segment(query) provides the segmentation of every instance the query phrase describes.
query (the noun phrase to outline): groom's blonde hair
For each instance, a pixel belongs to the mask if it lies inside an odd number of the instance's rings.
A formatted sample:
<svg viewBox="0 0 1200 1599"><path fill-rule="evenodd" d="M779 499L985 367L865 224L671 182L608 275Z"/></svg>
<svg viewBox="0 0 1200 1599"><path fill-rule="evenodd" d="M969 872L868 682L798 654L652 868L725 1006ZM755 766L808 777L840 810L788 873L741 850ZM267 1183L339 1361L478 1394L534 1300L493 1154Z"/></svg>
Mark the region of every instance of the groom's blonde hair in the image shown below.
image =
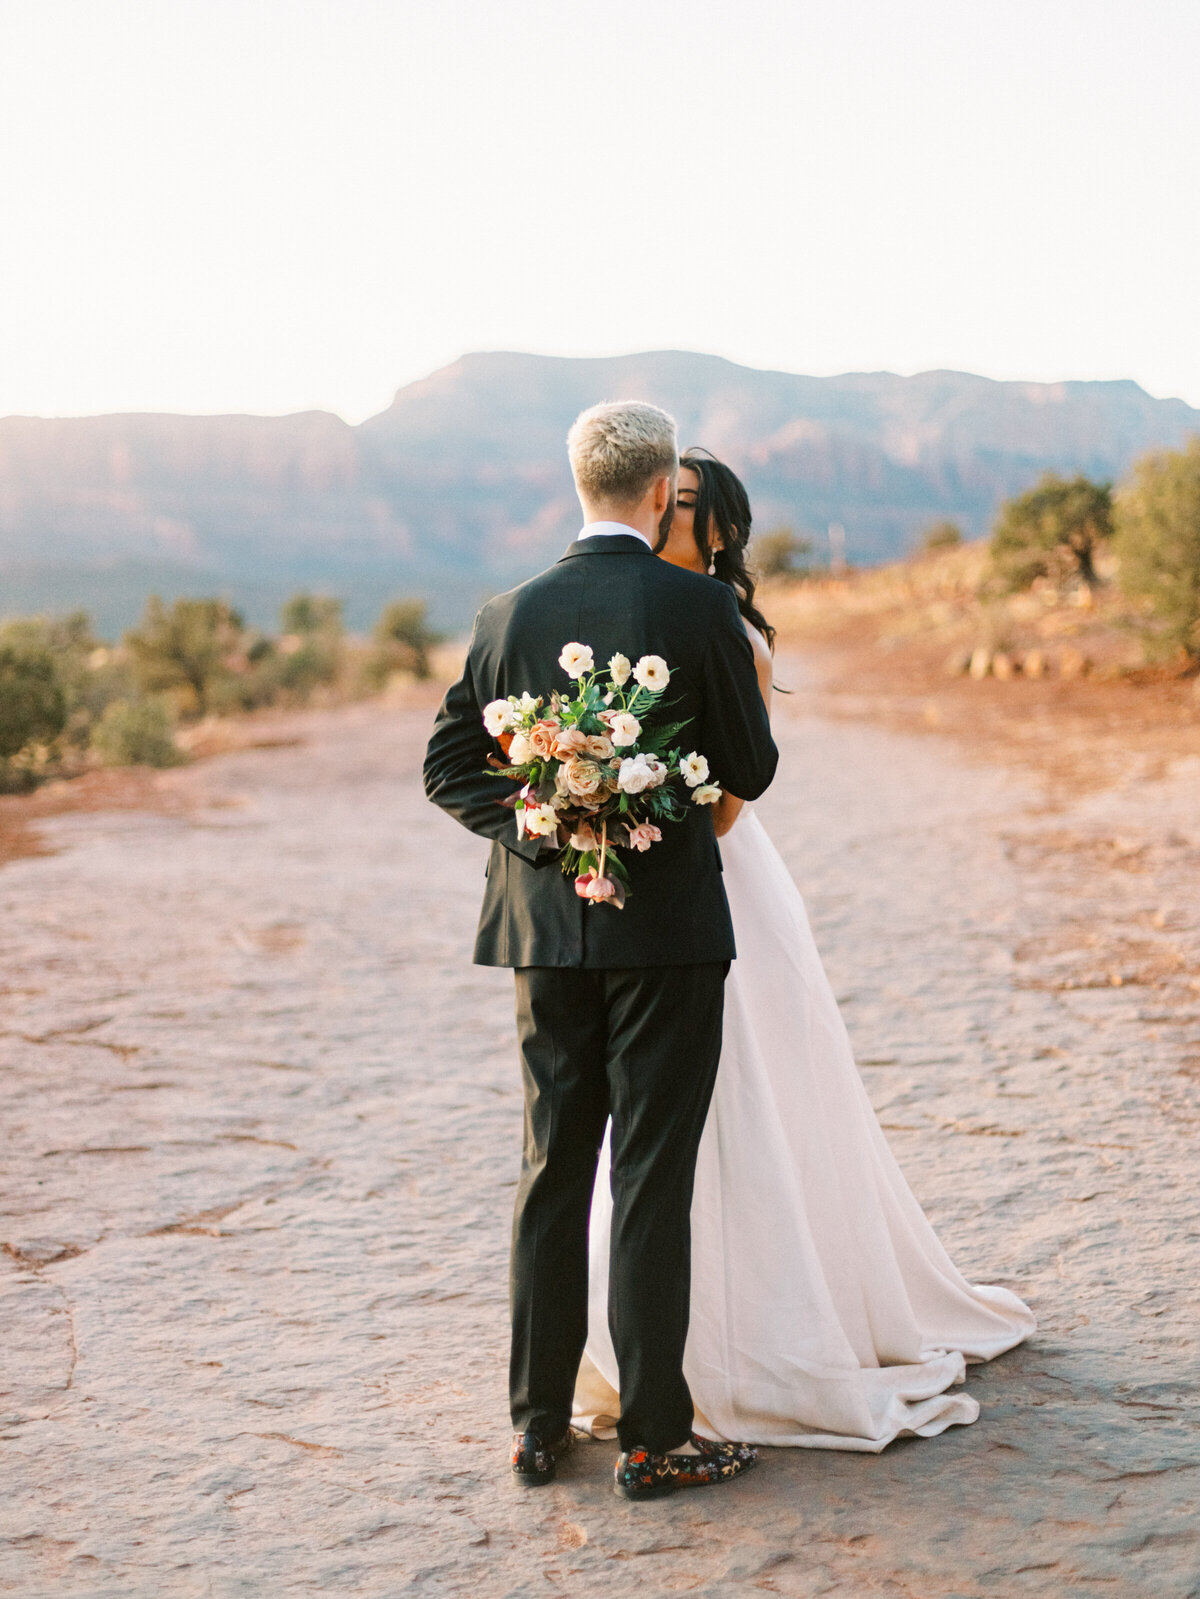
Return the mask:
<svg viewBox="0 0 1200 1599"><path fill-rule="evenodd" d="M568 433L568 453L578 492L588 501L628 507L639 503L657 477L675 475L678 465L676 421L664 410L644 402L607 402L581 412Z"/></svg>

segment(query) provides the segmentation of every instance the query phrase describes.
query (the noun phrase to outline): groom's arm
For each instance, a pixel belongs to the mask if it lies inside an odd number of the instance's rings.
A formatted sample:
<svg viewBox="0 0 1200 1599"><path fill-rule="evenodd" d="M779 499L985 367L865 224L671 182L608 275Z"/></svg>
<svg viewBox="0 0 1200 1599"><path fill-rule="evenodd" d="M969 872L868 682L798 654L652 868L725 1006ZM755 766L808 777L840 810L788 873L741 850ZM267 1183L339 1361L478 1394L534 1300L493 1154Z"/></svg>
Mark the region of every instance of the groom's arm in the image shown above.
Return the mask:
<svg viewBox="0 0 1200 1599"><path fill-rule="evenodd" d="M718 613L713 622L704 668L705 714L699 749L707 757L713 779L729 793L744 801L754 801L767 789L775 775L778 756L750 645L732 589L720 584Z"/></svg>
<svg viewBox="0 0 1200 1599"><path fill-rule="evenodd" d="M488 757L496 755L499 748L483 727L482 708L476 691L472 660L475 638L460 677L445 694L426 753L423 773L426 796L473 833L497 842L536 867L556 858L539 837L518 838L514 811L498 803L513 792L513 782L487 774Z"/></svg>

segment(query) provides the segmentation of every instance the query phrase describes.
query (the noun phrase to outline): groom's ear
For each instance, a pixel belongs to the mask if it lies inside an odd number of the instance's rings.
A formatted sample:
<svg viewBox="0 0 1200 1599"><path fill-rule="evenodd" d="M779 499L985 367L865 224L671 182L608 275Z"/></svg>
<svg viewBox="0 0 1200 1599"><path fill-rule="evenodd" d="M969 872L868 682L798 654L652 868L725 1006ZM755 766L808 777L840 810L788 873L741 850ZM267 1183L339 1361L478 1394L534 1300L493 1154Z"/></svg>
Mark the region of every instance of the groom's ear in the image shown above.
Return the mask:
<svg viewBox="0 0 1200 1599"><path fill-rule="evenodd" d="M653 506L654 512L657 517L662 518L669 509L673 509L675 497L675 483L673 478L665 476L655 480Z"/></svg>

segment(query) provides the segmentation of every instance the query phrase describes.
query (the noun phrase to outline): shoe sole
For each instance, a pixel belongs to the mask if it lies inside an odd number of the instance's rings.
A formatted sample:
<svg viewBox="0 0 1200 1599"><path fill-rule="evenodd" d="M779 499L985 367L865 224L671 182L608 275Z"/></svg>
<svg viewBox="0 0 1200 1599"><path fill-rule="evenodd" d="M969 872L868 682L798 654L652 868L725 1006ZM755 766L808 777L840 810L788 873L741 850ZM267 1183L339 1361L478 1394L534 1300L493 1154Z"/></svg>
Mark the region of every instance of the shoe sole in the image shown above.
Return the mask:
<svg viewBox="0 0 1200 1599"><path fill-rule="evenodd" d="M740 1470L729 1477L718 1477L696 1482L682 1483L672 1479L667 1479L651 1488L646 1489L620 1483L614 1483L614 1492L617 1496L629 1501L653 1500L667 1497L677 1492L693 1488L700 1488L728 1483L758 1464L757 1459L743 1463Z"/></svg>
<svg viewBox="0 0 1200 1599"><path fill-rule="evenodd" d="M620 1483L613 1483L615 1495L631 1502L646 1501L664 1498L672 1495L679 1490L679 1485L672 1483L664 1483L648 1488L639 1488Z"/></svg>

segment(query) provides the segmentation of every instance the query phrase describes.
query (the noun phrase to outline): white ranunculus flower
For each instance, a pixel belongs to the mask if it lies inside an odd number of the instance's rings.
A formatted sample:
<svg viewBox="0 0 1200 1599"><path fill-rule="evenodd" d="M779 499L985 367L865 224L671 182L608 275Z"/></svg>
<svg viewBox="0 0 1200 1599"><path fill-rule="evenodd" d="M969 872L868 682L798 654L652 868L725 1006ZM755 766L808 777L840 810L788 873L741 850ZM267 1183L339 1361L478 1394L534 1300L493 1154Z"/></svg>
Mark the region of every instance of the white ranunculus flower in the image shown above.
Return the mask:
<svg viewBox="0 0 1200 1599"><path fill-rule="evenodd" d="M655 774L646 757L642 755L623 758L619 769L617 782L620 790L630 794L637 794L655 785Z"/></svg>
<svg viewBox="0 0 1200 1599"><path fill-rule="evenodd" d="M632 669L630 661L625 655L617 653L609 661L608 666L612 682L618 688L623 687L630 677Z"/></svg>
<svg viewBox="0 0 1200 1599"><path fill-rule="evenodd" d="M656 655L645 655L634 665L632 674L640 686L651 692L660 692L668 686L671 674L664 660Z"/></svg>
<svg viewBox="0 0 1200 1599"><path fill-rule="evenodd" d="M532 749L527 734L523 731L517 731L513 736L509 747L508 756L510 764L517 766L526 764L532 759Z"/></svg>
<svg viewBox="0 0 1200 1599"><path fill-rule="evenodd" d="M612 742L617 748L626 747L635 744L641 732L641 725L635 716L628 712L619 712L612 716L609 725Z"/></svg>
<svg viewBox="0 0 1200 1599"><path fill-rule="evenodd" d="M527 805L524 810L524 826L527 833L534 836L550 835L556 831L558 824L557 813L551 804L537 804L532 806Z"/></svg>
<svg viewBox="0 0 1200 1599"><path fill-rule="evenodd" d="M715 804L722 796L722 790L716 784L703 784L693 789L691 797L694 804L701 805Z"/></svg>
<svg viewBox="0 0 1200 1599"><path fill-rule="evenodd" d="M564 646L559 658L559 664L571 679L577 679L594 669L594 661L592 648L574 641Z"/></svg>
<svg viewBox="0 0 1200 1599"><path fill-rule="evenodd" d="M667 780L669 773L669 767L655 755L648 755L644 757L652 775L652 781L651 786L656 787L660 786Z"/></svg>
<svg viewBox="0 0 1200 1599"><path fill-rule="evenodd" d="M706 758L696 752L692 752L680 762L680 770L685 782L690 789L706 781L709 775L709 766Z"/></svg>
<svg viewBox="0 0 1200 1599"><path fill-rule="evenodd" d="M519 699L515 696L510 696L510 702L521 715L531 715L538 709L539 701L533 696L527 692L523 692Z"/></svg>
<svg viewBox="0 0 1200 1599"><path fill-rule="evenodd" d="M499 699L489 703L483 710L483 719L486 730L493 737L497 737L512 725L513 717L513 708L506 699Z"/></svg>

